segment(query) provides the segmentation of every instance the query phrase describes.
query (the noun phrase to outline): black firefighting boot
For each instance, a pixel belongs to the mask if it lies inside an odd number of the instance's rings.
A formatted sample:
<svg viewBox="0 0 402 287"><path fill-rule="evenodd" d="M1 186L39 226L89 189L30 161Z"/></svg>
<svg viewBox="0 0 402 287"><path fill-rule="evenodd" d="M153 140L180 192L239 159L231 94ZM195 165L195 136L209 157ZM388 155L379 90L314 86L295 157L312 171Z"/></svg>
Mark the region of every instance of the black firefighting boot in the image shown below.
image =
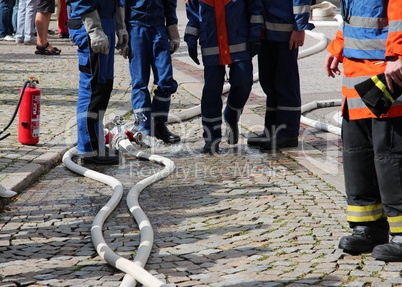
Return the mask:
<svg viewBox="0 0 402 287"><path fill-rule="evenodd" d="M394 235L391 240L390 243L379 245L374 248L372 252L372 257L376 258L375 259L387 262L402 262L402 235Z"/></svg>
<svg viewBox="0 0 402 287"><path fill-rule="evenodd" d="M160 123L156 122L154 126L154 136L158 139L163 141L163 142L167 144L171 144L175 143L180 142L181 139L179 135L173 133L166 127L165 123Z"/></svg>
<svg viewBox="0 0 402 287"><path fill-rule="evenodd" d="M206 141L204 146L203 147L200 152L203 154L212 154L210 155L219 154L220 152L219 147L220 141L218 138L217 140L211 141Z"/></svg>
<svg viewBox="0 0 402 287"><path fill-rule="evenodd" d="M238 143L239 137L239 133L238 122L232 121L226 121L225 119L226 125L226 130L227 140L228 144L233 145Z"/></svg>
<svg viewBox="0 0 402 287"><path fill-rule="evenodd" d="M389 242L389 237L388 230L376 227L370 226L355 226L353 229L352 235L341 237L338 247L347 253L355 255L360 254L366 252L370 252L375 246Z"/></svg>

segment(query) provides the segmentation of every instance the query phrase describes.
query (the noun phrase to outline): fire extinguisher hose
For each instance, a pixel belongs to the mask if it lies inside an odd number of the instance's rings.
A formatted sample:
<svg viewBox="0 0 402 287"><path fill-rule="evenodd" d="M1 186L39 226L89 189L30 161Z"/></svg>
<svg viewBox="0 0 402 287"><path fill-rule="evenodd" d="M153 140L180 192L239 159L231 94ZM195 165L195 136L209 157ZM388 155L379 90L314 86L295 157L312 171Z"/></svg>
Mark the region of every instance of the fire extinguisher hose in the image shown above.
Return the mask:
<svg viewBox="0 0 402 287"><path fill-rule="evenodd" d="M10 127L14 120L16 116L20 106L25 90L27 86L31 81L30 80L26 80L24 84L22 89L21 90L20 96L13 114L9 122L6 126L6 127L0 130L0 135L4 132ZM5 135L1 137L0 136L0 141L5 139L6 138L11 134L9 133Z"/></svg>

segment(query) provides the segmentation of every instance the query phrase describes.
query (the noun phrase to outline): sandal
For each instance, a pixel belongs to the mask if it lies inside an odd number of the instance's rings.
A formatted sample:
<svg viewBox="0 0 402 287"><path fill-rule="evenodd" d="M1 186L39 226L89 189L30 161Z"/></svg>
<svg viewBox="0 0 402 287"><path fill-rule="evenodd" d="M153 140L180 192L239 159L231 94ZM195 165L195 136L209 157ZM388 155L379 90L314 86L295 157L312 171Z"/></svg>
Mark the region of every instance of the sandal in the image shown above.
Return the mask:
<svg viewBox="0 0 402 287"><path fill-rule="evenodd" d="M36 46L36 49L35 54L42 55L60 55L61 52L62 51L55 47L54 46L51 50L47 49L50 45L49 42L43 46Z"/></svg>

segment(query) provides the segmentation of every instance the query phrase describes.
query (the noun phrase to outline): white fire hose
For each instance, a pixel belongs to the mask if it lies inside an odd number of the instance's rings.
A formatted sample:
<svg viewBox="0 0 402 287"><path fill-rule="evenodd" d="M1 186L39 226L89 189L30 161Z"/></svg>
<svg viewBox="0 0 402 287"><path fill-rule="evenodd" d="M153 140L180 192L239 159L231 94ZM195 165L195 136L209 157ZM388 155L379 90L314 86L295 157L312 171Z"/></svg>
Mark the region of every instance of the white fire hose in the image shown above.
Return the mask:
<svg viewBox="0 0 402 287"><path fill-rule="evenodd" d="M91 230L91 238L99 256L111 265L126 273L121 286L135 286L136 281L147 287L172 287L176 285L172 284L165 284L143 268L146 263L151 251L153 243L153 231L150 222L138 203L138 196L143 189L160 179L169 175L174 170L175 166L171 160L161 156L148 154L143 152L137 151L128 139L123 139L117 143L120 147L130 154L139 158L162 164L166 167L157 173L135 184L127 196L127 203L128 207L139 227L141 238L137 253L133 261L124 258L115 253L107 244L104 239L102 231L103 225L105 221L117 206L121 200L123 193L123 188L121 183L115 178L92 170L79 165L72 161L72 157L78 154L75 147L66 152L63 157L63 162L66 167L74 172L108 185L113 188L113 195L103 208L97 214L94 219Z"/></svg>

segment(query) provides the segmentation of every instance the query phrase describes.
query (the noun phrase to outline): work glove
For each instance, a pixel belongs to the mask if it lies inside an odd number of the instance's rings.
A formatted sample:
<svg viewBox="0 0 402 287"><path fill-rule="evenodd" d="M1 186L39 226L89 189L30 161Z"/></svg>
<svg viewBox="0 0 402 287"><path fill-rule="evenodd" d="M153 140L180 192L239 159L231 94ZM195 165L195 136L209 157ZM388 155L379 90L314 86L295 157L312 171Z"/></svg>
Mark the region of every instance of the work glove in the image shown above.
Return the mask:
<svg viewBox="0 0 402 287"><path fill-rule="evenodd" d="M118 7L116 11L115 20L116 18L116 26L117 44L115 48L119 51L119 54L123 56L125 58L127 58L129 49L128 44L129 38L125 23L125 8L121 7Z"/></svg>
<svg viewBox="0 0 402 287"><path fill-rule="evenodd" d="M261 49L261 42L259 41L255 42L249 42L249 48L250 56L253 57L259 53Z"/></svg>
<svg viewBox="0 0 402 287"><path fill-rule="evenodd" d="M192 60L198 65L200 65L200 63L198 59L198 53L197 48L188 48L188 53Z"/></svg>
<svg viewBox="0 0 402 287"><path fill-rule="evenodd" d="M174 24L167 27L167 28L169 39L170 49L170 53L173 54L180 46L180 37L177 24Z"/></svg>
<svg viewBox="0 0 402 287"><path fill-rule="evenodd" d="M85 29L89 35L91 47L94 53L98 53L107 54L109 53L109 41L102 28L101 21L97 10L89 13L81 16L81 18L84 24Z"/></svg>

